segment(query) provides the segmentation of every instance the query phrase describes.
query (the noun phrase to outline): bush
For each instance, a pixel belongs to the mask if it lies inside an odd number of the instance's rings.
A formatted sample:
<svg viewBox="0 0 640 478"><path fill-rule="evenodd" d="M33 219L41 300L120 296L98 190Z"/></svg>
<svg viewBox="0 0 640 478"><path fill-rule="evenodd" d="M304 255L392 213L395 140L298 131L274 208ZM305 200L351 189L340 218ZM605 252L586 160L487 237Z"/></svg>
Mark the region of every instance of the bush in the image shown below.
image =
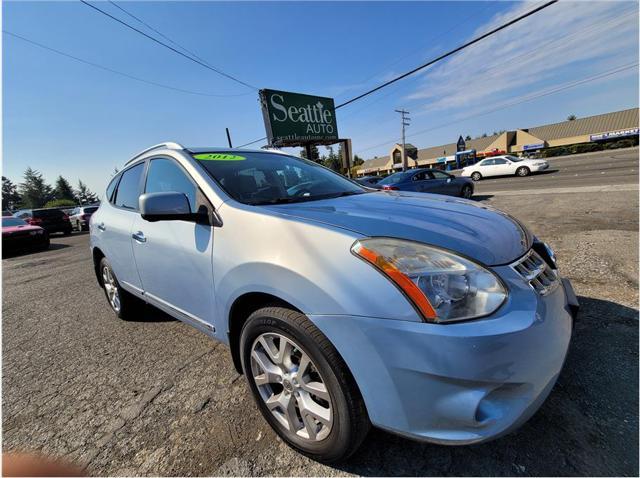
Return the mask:
<svg viewBox="0 0 640 478"><path fill-rule="evenodd" d="M53 207L75 207L76 205L75 201L70 200L66 199L55 199L57 200L52 200L47 202L44 207L46 208Z"/></svg>

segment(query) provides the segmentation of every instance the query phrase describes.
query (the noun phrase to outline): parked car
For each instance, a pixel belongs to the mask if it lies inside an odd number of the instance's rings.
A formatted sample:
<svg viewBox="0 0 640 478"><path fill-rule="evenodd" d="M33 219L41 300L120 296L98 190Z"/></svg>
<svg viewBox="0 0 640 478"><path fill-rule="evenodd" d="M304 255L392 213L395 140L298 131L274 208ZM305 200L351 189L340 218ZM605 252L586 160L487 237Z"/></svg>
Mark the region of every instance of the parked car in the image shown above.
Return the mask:
<svg viewBox="0 0 640 478"><path fill-rule="evenodd" d="M534 172L539 172L548 169L549 165L546 160L520 158L508 155L503 155L485 159L473 165L463 168L460 174L465 177L470 177L473 181L478 181L485 177L516 175L521 177L525 177Z"/></svg>
<svg viewBox="0 0 640 478"><path fill-rule="evenodd" d="M70 211L69 215L69 219L71 224L73 228L79 231L88 230L89 228L89 223L91 216L99 207L95 205L93 206L81 206L74 209Z"/></svg>
<svg viewBox="0 0 640 478"><path fill-rule="evenodd" d="M377 184L386 190L397 190L441 194L462 197L468 199L472 197L474 190L474 185L472 181L462 178L457 178L452 175L436 169L418 168L396 173L388 176Z"/></svg>
<svg viewBox="0 0 640 478"><path fill-rule="evenodd" d="M364 186L375 189L382 189L382 188L378 183L384 179L383 177L379 176L366 176L359 178L355 179L355 181Z"/></svg>
<svg viewBox="0 0 640 478"><path fill-rule="evenodd" d="M43 250L48 249L50 244L48 233L42 228L38 226L28 224L21 219L11 216L2 216L2 241L3 251L10 251L34 248L32 249Z"/></svg>
<svg viewBox="0 0 640 478"><path fill-rule="evenodd" d="M147 302L229 346L234 365L245 377L263 417L286 443L321 461L337 461L357 450L371 425L414 439L452 445L484 442L513 430L529 418L547 397L561 370L568 348L578 304L570 282L559 275L553 251L517 220L486 205L449 197L404 191L371 191L309 160L263 151L184 147L169 142L150 148L131 159L109 184L100 207L90 219L90 241L96 276L114 313L122 319L137 317L139 303Z"/></svg>
<svg viewBox="0 0 640 478"><path fill-rule="evenodd" d="M42 208L38 209L22 209L15 212L14 216L24 220L27 224L39 226L46 230L50 234L60 232L67 236L72 233L72 227L69 218L63 211L57 208Z"/></svg>

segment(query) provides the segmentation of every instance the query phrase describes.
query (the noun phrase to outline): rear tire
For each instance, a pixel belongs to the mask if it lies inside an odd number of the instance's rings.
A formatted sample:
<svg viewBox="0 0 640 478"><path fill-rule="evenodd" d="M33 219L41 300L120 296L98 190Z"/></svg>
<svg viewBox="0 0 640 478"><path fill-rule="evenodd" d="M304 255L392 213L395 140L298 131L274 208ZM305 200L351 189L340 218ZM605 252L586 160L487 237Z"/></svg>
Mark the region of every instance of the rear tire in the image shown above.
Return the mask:
<svg viewBox="0 0 640 478"><path fill-rule="evenodd" d="M473 172L471 175L471 179L476 182L481 180L482 178L482 174L478 172Z"/></svg>
<svg viewBox="0 0 640 478"><path fill-rule="evenodd" d="M99 272L100 284L105 292L107 300L113 312L122 320L130 320L136 317L140 312L142 301L123 289L118 282L116 277L107 259L103 257L100 262L99 267Z"/></svg>
<svg viewBox="0 0 640 478"><path fill-rule="evenodd" d="M300 312L280 307L267 307L254 312L247 320L242 330L240 344L243 370L254 398L265 419L281 438L290 445L315 460L326 462L334 462L346 459L356 451L366 436L370 425L364 402L357 386L345 363L328 339Z"/></svg>
<svg viewBox="0 0 640 478"><path fill-rule="evenodd" d="M520 167L516 170L516 175L520 177L525 177L529 175L530 174L530 170L528 167L524 166Z"/></svg>

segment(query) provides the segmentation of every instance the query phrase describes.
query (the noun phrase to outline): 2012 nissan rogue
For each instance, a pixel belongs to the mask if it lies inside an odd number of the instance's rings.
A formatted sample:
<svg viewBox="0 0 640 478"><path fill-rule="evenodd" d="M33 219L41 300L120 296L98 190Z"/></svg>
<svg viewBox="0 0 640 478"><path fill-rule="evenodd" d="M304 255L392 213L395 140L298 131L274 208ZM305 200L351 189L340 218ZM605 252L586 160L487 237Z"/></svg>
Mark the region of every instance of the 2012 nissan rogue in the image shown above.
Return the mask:
<svg viewBox="0 0 640 478"><path fill-rule="evenodd" d="M482 442L508 432L526 421L547 397L564 363L578 304L570 283L559 276L553 251L515 219L487 205L453 197L402 191L373 191L315 163L275 151L184 147L172 142L148 148L130 160L108 185L103 201L90 220L91 249L97 277L114 312L124 320L138 313L137 305L145 301L229 346L237 371L244 374L263 417L286 442L318 460L334 461L346 458L358 448L371 425L417 440L456 445Z"/></svg>

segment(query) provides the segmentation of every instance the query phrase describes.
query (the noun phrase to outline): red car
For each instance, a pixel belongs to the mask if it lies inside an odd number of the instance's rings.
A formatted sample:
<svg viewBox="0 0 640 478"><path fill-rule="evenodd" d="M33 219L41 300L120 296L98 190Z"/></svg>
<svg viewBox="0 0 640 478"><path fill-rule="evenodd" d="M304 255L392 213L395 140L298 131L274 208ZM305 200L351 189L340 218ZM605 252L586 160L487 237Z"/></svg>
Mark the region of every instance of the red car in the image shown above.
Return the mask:
<svg viewBox="0 0 640 478"><path fill-rule="evenodd" d="M2 241L3 251L33 248L39 250L45 250L49 248L50 242L48 233L43 228L34 225L30 225L21 219L11 216L2 216Z"/></svg>

